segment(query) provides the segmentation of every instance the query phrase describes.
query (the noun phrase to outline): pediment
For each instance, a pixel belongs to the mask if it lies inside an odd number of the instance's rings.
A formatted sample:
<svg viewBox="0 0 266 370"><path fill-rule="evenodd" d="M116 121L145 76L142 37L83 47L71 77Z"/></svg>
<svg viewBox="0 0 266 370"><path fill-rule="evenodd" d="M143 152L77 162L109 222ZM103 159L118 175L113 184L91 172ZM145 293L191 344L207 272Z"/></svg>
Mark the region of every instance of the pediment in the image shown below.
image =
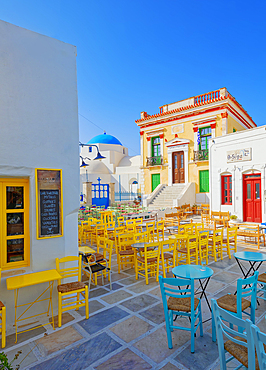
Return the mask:
<svg viewBox="0 0 266 370"><path fill-rule="evenodd" d="M183 145L187 145L191 142L190 141L189 139L175 138L170 141L166 143L165 142L166 147L173 146Z"/></svg>

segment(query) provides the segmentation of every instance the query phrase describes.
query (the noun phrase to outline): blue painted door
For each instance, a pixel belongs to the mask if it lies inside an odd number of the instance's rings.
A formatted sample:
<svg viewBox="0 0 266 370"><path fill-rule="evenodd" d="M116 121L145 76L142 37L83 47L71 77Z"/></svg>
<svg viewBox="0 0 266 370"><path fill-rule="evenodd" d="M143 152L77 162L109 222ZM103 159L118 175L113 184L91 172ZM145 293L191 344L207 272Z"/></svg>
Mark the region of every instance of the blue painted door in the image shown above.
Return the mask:
<svg viewBox="0 0 266 370"><path fill-rule="evenodd" d="M99 177L98 180L98 184L92 184L92 205L99 206L105 206L106 209L109 205L109 184L102 184L100 183L101 179Z"/></svg>

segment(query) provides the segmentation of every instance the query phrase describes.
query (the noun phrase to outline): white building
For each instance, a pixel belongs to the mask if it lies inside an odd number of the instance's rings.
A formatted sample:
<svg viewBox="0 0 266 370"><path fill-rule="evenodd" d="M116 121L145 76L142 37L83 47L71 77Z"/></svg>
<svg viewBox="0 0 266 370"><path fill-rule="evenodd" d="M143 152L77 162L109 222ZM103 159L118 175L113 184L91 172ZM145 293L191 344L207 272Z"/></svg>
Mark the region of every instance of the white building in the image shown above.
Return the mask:
<svg viewBox="0 0 266 370"><path fill-rule="evenodd" d="M237 216L239 220L251 222L266 222L266 185L265 181L266 161L266 125L256 128L244 131L240 131L210 140L210 202L211 210L216 211L227 211Z"/></svg>
<svg viewBox="0 0 266 370"><path fill-rule="evenodd" d="M81 148L81 156L88 165L87 167L80 167L80 192L86 195L86 182L98 183L97 179L101 177L101 183L108 184L114 183L115 192L132 192L136 193L139 187L140 171L140 155L134 156L128 156L128 148L122 145L118 139L111 135L105 134L98 135L91 139L86 145ZM88 146L91 144L96 145L99 149L100 154L104 156L105 158L101 160L93 160L97 154L97 148L93 146Z"/></svg>
<svg viewBox="0 0 266 370"><path fill-rule="evenodd" d="M7 323L14 323L14 291L7 291L6 282L7 277L48 269L55 269L55 258L78 254L77 237L77 213L79 206L79 168L77 84L76 77L76 47L5 22L0 21L0 61L1 73L0 96L0 221L0 251L1 249L0 262L2 270L1 287L1 299L7 308ZM40 189L49 190L50 186L54 191L56 199L60 203L54 217L54 223L50 229L45 228L49 222L45 219L41 209L43 203ZM42 284L23 289L19 296L26 302L33 301L43 290ZM57 312L57 289L55 284L53 296L54 311ZM37 184L37 169L42 169L41 175ZM58 180L54 177L54 173L59 175ZM51 169L60 171L50 172Z"/></svg>

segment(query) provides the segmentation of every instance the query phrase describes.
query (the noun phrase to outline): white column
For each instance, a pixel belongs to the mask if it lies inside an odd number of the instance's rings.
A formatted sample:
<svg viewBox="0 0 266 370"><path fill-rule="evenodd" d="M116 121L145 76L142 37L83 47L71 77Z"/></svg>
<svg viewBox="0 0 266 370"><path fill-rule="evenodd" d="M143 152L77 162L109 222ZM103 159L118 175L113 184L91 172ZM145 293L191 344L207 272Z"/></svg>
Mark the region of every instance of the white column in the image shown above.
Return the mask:
<svg viewBox="0 0 266 370"><path fill-rule="evenodd" d="M162 159L164 156L164 139L163 135L160 135L160 145Z"/></svg>
<svg viewBox="0 0 266 370"><path fill-rule="evenodd" d="M214 138L216 137L216 131L215 133L216 127L216 122L215 124L211 124L211 137Z"/></svg>
<svg viewBox="0 0 266 370"><path fill-rule="evenodd" d="M221 114L222 120L222 135L224 135L228 133L227 123L228 113L226 112Z"/></svg>
<svg viewBox="0 0 266 370"><path fill-rule="evenodd" d="M143 135L140 135L140 150L141 154L140 152L141 156L141 162L144 167L143 149Z"/></svg>
<svg viewBox="0 0 266 370"><path fill-rule="evenodd" d="M147 138L147 154L148 158L151 157L151 139L148 140Z"/></svg>
<svg viewBox="0 0 266 370"><path fill-rule="evenodd" d="M196 131L194 131L194 151L198 151L198 147L197 140L198 132Z"/></svg>

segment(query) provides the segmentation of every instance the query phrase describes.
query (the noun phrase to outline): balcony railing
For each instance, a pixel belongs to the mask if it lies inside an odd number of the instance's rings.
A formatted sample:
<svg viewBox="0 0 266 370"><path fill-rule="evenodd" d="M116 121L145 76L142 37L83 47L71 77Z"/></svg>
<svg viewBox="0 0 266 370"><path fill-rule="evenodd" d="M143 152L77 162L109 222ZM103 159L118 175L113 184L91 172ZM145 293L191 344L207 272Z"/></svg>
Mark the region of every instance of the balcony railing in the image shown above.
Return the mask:
<svg viewBox="0 0 266 370"><path fill-rule="evenodd" d="M147 157L147 166L151 166L162 165L163 163L163 157L161 156L156 156L152 157Z"/></svg>
<svg viewBox="0 0 266 370"><path fill-rule="evenodd" d="M194 151L194 161L201 161L208 160L209 158L209 153L208 149L206 150L204 150Z"/></svg>

